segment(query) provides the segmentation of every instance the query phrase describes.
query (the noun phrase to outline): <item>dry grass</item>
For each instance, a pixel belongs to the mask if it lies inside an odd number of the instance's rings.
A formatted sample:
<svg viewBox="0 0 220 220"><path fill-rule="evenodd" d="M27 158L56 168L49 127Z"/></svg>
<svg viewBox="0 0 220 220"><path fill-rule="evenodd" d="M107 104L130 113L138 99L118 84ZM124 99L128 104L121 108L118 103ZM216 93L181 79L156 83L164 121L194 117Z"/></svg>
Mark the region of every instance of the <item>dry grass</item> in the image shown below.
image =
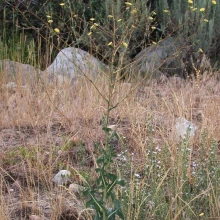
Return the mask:
<svg viewBox="0 0 220 220"><path fill-rule="evenodd" d="M0 101L0 204L0 219L34 219L34 215L40 217L39 219L92 219L91 211L84 209L84 199L79 195L71 191L66 187L59 188L53 185L52 180L55 173L61 169L69 169L73 174L74 183L85 184L84 178L93 185L95 177L95 159L100 151L94 148L94 142L103 143L105 138L102 128L102 118L106 111L106 104L101 96L89 82L82 80L73 87L66 85L59 87L52 85L45 86L40 83L32 86L28 83L15 89L9 89L4 86L4 79L1 84ZM153 151L157 147L162 148L166 146L170 157L162 156L160 161L164 163L163 177L155 188L159 190L169 174L170 170L180 166L178 164L177 141L174 130L175 118L183 117L196 124L198 128L196 136L192 141L191 148L193 152L189 162L200 160L201 142L205 147L205 152L208 156L212 140L220 141L220 85L218 77L219 72L210 76L203 76L200 81L184 80L178 77L163 78L144 83L117 107L111 113L110 123L117 125L118 132L126 138L125 144L116 144L116 149L118 153L127 149L127 156L134 159L129 159L128 167L133 167L133 171L128 170L127 182L134 184L132 180L134 172L142 175L141 185L146 188L151 184L148 178L152 178L143 172L145 165L152 159L147 152L150 147ZM165 216L156 217L157 210L149 201L148 206L147 219L181 219L179 211L183 214L183 204L180 209L172 210ZM134 84L120 84L114 95L114 102L121 100ZM133 213L132 202L127 207L127 219L141 219L138 209ZM218 210L218 199L216 193L216 199L212 206L216 211L209 210L208 216L215 217ZM97 86L103 94L107 95L107 89L108 85L104 82L99 82ZM118 174L123 176L125 169L120 167L118 162ZM174 198L169 207L175 207L179 204L173 204L178 200ZM198 219L199 211L193 216ZM172 189L172 186L167 185L168 191ZM134 199L135 195L130 194L130 198ZM132 190L131 186L130 191L134 193L135 185ZM202 139L205 132L206 140ZM141 193L136 189L136 194ZM140 204L139 209L144 209Z"/></svg>

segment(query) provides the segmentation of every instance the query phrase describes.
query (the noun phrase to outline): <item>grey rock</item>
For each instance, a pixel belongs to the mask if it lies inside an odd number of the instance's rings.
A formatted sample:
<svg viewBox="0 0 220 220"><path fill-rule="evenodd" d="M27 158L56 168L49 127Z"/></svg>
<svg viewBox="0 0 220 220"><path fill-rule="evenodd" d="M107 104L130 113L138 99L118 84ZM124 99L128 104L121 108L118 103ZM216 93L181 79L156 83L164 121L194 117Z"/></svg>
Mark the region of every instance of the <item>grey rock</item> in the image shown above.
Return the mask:
<svg viewBox="0 0 220 220"><path fill-rule="evenodd" d="M140 71L142 75L151 74L161 75L163 73L173 74L178 74L182 71L181 54L183 45L179 39L173 37L169 37L167 38L162 40L158 43L154 45L154 44L140 52L134 59L134 64L132 69L136 71L138 70Z"/></svg>
<svg viewBox="0 0 220 220"><path fill-rule="evenodd" d="M4 59L6 60L0 60L0 71L3 77L5 78L6 82L22 82L22 84L25 84L27 82L33 82L37 81L40 75L41 75L41 71L36 69L36 68L28 64L23 64L18 62L12 61L8 59Z"/></svg>
<svg viewBox="0 0 220 220"><path fill-rule="evenodd" d="M78 48L70 47L69 47L60 51L57 56L53 62L44 72L49 73L49 77L52 82L55 78L56 79L60 82L64 82L69 79L72 83L76 80L77 76L81 76L85 75L89 77L95 77L99 75L104 71L106 72L106 68L104 64L100 61L90 54Z"/></svg>

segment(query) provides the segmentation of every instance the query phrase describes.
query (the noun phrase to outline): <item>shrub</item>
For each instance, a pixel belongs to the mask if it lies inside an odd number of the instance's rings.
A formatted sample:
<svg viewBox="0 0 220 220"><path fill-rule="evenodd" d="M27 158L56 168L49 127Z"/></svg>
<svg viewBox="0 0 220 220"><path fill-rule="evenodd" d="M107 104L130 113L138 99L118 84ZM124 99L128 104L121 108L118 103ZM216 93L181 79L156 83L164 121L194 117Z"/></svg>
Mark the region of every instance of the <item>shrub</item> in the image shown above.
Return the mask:
<svg viewBox="0 0 220 220"><path fill-rule="evenodd" d="M220 5L217 1L197 0L178 0L174 1L162 0L157 0L157 5L156 10L158 14L160 25L161 23L162 28L161 28L165 35L170 34L176 34L185 38L189 40L190 45L192 45L194 51L198 51L200 48L210 57L214 58L219 55L220 41L219 42L220 34L218 30L220 19Z"/></svg>

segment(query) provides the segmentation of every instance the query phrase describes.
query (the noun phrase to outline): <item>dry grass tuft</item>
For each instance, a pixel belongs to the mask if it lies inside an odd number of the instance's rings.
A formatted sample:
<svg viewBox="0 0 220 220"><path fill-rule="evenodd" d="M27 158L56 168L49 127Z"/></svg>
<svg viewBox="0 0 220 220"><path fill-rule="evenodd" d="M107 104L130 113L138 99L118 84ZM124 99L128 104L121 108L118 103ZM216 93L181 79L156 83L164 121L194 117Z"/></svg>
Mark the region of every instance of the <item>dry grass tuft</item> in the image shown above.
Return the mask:
<svg viewBox="0 0 220 220"><path fill-rule="evenodd" d="M55 187L51 181L56 172L62 169L69 169L73 174L74 182L83 185L86 179L94 183L96 159L101 149L95 149L94 142L103 145L105 136L102 130L102 117L106 110L106 103L98 92L88 81L81 79L75 86L65 85L58 87L54 85L42 85L41 82L32 86L27 82L25 86L19 86L14 89L6 88L5 80L1 80L0 101L0 194L0 219L32 219L37 215L42 219L93 219L90 211L85 210L82 197L69 191L68 187L60 188ZM174 130L175 118L183 117L192 122L198 127L196 135L193 141L193 159L199 159L200 145L204 131L207 136L206 143L208 149L213 137L220 142L220 85L218 77L219 72L210 76L204 76L199 80L184 80L178 77L155 79L148 83L144 83L128 96L111 114L110 123L117 126L118 133L125 137L125 144L116 143L116 151L120 152L127 149L138 172L141 173L146 162L150 160L147 150L149 146L159 147L168 146L171 158L164 157L162 162L167 169L175 165L178 156L176 151L177 141ZM122 83L117 86L113 99L115 103L123 98L124 94L128 93L136 85ZM97 82L97 86L102 94L106 97L108 85L104 82Z"/></svg>

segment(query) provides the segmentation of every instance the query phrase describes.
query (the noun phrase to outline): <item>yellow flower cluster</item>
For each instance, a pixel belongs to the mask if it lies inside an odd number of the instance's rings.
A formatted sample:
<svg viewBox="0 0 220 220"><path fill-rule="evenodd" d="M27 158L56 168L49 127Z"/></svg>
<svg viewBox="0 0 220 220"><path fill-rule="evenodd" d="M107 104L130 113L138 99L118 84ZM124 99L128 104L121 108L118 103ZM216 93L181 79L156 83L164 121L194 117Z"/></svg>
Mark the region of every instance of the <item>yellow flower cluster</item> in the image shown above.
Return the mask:
<svg viewBox="0 0 220 220"><path fill-rule="evenodd" d="M132 14L136 14L137 13L137 9L136 8L132 10L131 13Z"/></svg>
<svg viewBox="0 0 220 220"><path fill-rule="evenodd" d="M126 49L128 46L129 45L125 42L123 42L123 45Z"/></svg>
<svg viewBox="0 0 220 220"><path fill-rule="evenodd" d="M93 23L93 24L90 28L90 32L86 35L91 36L92 34L92 30L95 30L97 26L98 28L99 24L95 23ZM95 18L90 18L90 21L95 21Z"/></svg>
<svg viewBox="0 0 220 220"><path fill-rule="evenodd" d="M132 3L128 2L126 2L124 3L128 6L132 6Z"/></svg>
<svg viewBox="0 0 220 220"><path fill-rule="evenodd" d="M56 28L53 30L57 33L60 33L60 30L57 28Z"/></svg>
<svg viewBox="0 0 220 220"><path fill-rule="evenodd" d="M214 0L212 2L212 4L216 5L218 3Z"/></svg>

